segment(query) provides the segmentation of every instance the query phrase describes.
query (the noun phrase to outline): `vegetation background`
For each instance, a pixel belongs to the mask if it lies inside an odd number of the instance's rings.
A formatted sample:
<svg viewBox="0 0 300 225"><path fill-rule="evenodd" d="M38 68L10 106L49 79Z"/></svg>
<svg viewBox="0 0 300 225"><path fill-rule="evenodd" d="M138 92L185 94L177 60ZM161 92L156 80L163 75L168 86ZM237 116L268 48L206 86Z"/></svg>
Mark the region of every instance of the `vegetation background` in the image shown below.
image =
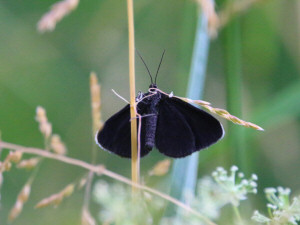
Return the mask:
<svg viewBox="0 0 300 225"><path fill-rule="evenodd" d="M36 107L40 105L46 109L48 118L52 123L54 132L59 134L68 147L68 156L87 161L91 161L91 150L93 145L90 103L89 77L90 71L95 71L98 75L102 88L102 113L104 121L124 106L124 102L112 93L111 88L129 100L128 63L128 40L126 2L121 0L107 1L81 1L77 9L59 23L54 32L41 34L36 31L36 23L55 1L46 0L40 1L0 0L0 127L3 140L22 145L43 148L43 139L34 120ZM240 42L236 43L241 49L240 65L242 69L241 102L235 102L242 107L242 118L260 125L266 131L260 132L236 125L235 132L243 133L241 149L247 161L246 174L255 173L259 176L258 190L261 194L264 187L279 186L290 187L295 193L299 193L300 187L299 173L300 169L300 81L299 77L300 53L300 2L296 0L262 0L260 4L256 4L238 17L240 25ZM155 1L140 0L135 2L135 21L136 47L141 53L152 71L156 70L162 51L166 48L166 54L158 78L158 87L165 92L173 91L176 96L185 96L191 62L197 19L197 4L190 0L175 1L171 0ZM13 224L71 225L80 223L83 193L77 192L57 209L33 209L34 205L41 199L61 189L85 172L80 169L47 159L42 165L32 188L32 194L21 215ZM225 33L221 30L217 38L211 41L203 99L220 108L227 108L226 101L225 55L226 48ZM228 140L233 133L227 132L225 138L217 144L200 153L198 173L200 177L209 174L217 166L228 168L233 164L243 167ZM5 174L5 181L3 185L0 213L0 224L6 224L6 218L29 174L27 171L13 169L10 173ZM110 154L99 149L97 162L105 164L109 169L126 176L130 177L130 161ZM136 89L145 92L150 84L150 80L142 63L137 58L136 65ZM154 150L150 155L141 160L141 173L142 177L158 161L165 157ZM254 198L257 208L264 208L263 195ZM163 181L153 178L150 185L159 186ZM225 3L218 1L216 9L222 9ZM97 214L98 206L94 205L92 212ZM227 121L220 119L227 131Z"/></svg>

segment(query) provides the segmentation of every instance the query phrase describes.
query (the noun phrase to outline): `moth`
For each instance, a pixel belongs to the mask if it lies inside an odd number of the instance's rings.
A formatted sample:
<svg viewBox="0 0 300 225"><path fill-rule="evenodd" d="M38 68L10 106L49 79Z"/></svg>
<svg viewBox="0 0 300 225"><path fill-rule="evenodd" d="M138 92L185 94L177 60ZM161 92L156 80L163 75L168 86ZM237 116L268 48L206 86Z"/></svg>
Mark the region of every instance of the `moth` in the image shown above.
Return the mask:
<svg viewBox="0 0 300 225"><path fill-rule="evenodd" d="M146 64L141 56L140 57L146 67L151 79L151 83L147 93L140 92L136 98L137 106L136 104L137 113L141 115L140 144L140 157L144 157L155 147L164 155L174 158L179 158L188 156L195 152L208 147L224 137L224 131L220 122L208 113L170 94L166 94L158 89L156 83L156 78L165 52L163 52L155 77L154 83L151 74ZM95 138L98 145L105 150L126 158L131 158L131 139L130 116L130 105L128 104L106 121L102 129L97 133ZM137 120L137 126L139 126L139 120Z"/></svg>

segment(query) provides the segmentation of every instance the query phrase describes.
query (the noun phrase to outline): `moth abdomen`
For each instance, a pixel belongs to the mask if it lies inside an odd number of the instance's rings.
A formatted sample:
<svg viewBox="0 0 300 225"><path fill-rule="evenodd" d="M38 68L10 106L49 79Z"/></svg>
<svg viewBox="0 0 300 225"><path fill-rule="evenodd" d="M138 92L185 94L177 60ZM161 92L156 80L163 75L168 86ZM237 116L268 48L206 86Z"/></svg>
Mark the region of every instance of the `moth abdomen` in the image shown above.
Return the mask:
<svg viewBox="0 0 300 225"><path fill-rule="evenodd" d="M158 118L158 109L157 107L161 98L161 95L157 93L149 98L150 102L150 103L147 108L147 111L148 115L146 118L145 123L146 127L145 140L145 147L150 150L151 149L153 148L155 144L155 140L156 130Z"/></svg>
<svg viewBox="0 0 300 225"><path fill-rule="evenodd" d="M154 147L155 143L155 137L157 122L158 117L156 114L148 117L147 118L145 122L146 122L146 126L145 141L145 147L150 150L151 149Z"/></svg>

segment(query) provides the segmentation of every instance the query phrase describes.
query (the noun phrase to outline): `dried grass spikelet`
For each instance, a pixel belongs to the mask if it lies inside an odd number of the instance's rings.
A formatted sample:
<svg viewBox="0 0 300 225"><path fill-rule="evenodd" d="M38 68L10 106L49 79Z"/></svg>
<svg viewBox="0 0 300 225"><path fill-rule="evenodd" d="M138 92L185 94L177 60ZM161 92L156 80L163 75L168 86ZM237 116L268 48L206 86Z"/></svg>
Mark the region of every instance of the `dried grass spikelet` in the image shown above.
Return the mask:
<svg viewBox="0 0 300 225"><path fill-rule="evenodd" d="M96 74L93 72L91 72L90 77L90 85L91 103L92 116L93 124L93 133L95 133L102 128L103 124L103 122L101 119L101 87L98 81Z"/></svg>
<svg viewBox="0 0 300 225"><path fill-rule="evenodd" d="M65 155L67 151L65 144L61 141L60 136L56 134L53 134L51 137L50 145L52 150L57 154L61 155Z"/></svg>
<svg viewBox="0 0 300 225"><path fill-rule="evenodd" d="M7 156L10 161L14 163L19 163L22 158L22 152L18 151L13 151L15 152L10 152L8 156Z"/></svg>
<svg viewBox="0 0 300 225"><path fill-rule="evenodd" d="M4 162L0 162L0 171L1 173L5 171L9 171L11 168L11 162L6 160Z"/></svg>
<svg viewBox="0 0 300 225"><path fill-rule="evenodd" d="M14 221L19 215L22 212L23 206L27 201L30 195L31 187L31 181L27 182L19 194L17 198L17 200L14 206L11 210L9 214L8 219L10 222Z"/></svg>
<svg viewBox="0 0 300 225"><path fill-rule="evenodd" d="M41 132L44 136L45 138L49 138L52 133L52 127L51 123L49 123L46 115L46 111L43 107L39 106L38 106L36 110L36 120L39 124L39 128Z"/></svg>
<svg viewBox="0 0 300 225"><path fill-rule="evenodd" d="M44 15L39 21L37 27L39 32L53 31L55 28L56 24L77 7L79 3L79 0L64 0L54 4L51 8L51 10Z"/></svg>
<svg viewBox="0 0 300 225"><path fill-rule="evenodd" d="M210 37L214 38L217 36L219 25L219 19L218 15L215 10L215 6L214 1L210 0L196 0L198 4L207 18L208 22L208 32L210 36Z"/></svg>
<svg viewBox="0 0 300 225"><path fill-rule="evenodd" d="M17 168L22 169L31 169L35 168L40 161L42 159L39 157L34 157L32 158L20 161L17 165Z"/></svg>
<svg viewBox="0 0 300 225"><path fill-rule="evenodd" d="M239 14L241 14L245 12L253 6L254 4L262 2L267 0L244 0L240 1L234 1L228 4L219 14L220 19L220 23L219 28L226 26L232 18Z"/></svg>
<svg viewBox="0 0 300 225"><path fill-rule="evenodd" d="M56 207L61 203L64 198L68 197L73 193L74 189L74 184L70 184L63 189L63 190L58 193L54 194L49 197L43 199L34 207L37 208L41 208L52 205L55 207Z"/></svg>
<svg viewBox="0 0 300 225"><path fill-rule="evenodd" d="M164 159L166 160L163 160L157 163L149 173L150 176L154 175L155 176L162 176L166 174L169 170L171 162L172 161L168 159Z"/></svg>
<svg viewBox="0 0 300 225"><path fill-rule="evenodd" d="M83 225L96 225L96 222L94 218L93 218L88 210L89 209L84 208L82 212L81 223Z"/></svg>
<svg viewBox="0 0 300 225"><path fill-rule="evenodd" d="M5 171L9 171L11 169L12 163L13 161L13 163L17 163L21 160L22 156L22 153L20 151L16 151L14 152L9 152L9 154L8 154L3 162L0 162L0 173L4 172Z"/></svg>
<svg viewBox="0 0 300 225"><path fill-rule="evenodd" d="M77 188L79 190L83 188L87 183L88 177L88 175L84 175L86 176L82 177L78 183Z"/></svg>
<svg viewBox="0 0 300 225"><path fill-rule="evenodd" d="M218 115L236 124L255 129L256 130L264 131L265 130L261 127L253 123L242 120L237 117L232 115L227 111L223 109L217 108L213 108L209 102L198 100L192 100L192 99L177 97L180 99L187 102L196 104L201 106L210 112Z"/></svg>

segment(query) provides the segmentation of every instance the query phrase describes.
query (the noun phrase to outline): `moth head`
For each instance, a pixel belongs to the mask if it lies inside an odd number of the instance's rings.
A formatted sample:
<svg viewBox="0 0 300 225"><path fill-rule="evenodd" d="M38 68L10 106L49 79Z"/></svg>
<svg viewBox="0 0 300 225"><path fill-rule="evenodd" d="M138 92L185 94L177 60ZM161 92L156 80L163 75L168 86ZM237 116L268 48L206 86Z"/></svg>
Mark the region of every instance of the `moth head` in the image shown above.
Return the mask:
<svg viewBox="0 0 300 225"><path fill-rule="evenodd" d="M157 88L157 85L153 83L151 85L150 83L149 89L153 88Z"/></svg>

